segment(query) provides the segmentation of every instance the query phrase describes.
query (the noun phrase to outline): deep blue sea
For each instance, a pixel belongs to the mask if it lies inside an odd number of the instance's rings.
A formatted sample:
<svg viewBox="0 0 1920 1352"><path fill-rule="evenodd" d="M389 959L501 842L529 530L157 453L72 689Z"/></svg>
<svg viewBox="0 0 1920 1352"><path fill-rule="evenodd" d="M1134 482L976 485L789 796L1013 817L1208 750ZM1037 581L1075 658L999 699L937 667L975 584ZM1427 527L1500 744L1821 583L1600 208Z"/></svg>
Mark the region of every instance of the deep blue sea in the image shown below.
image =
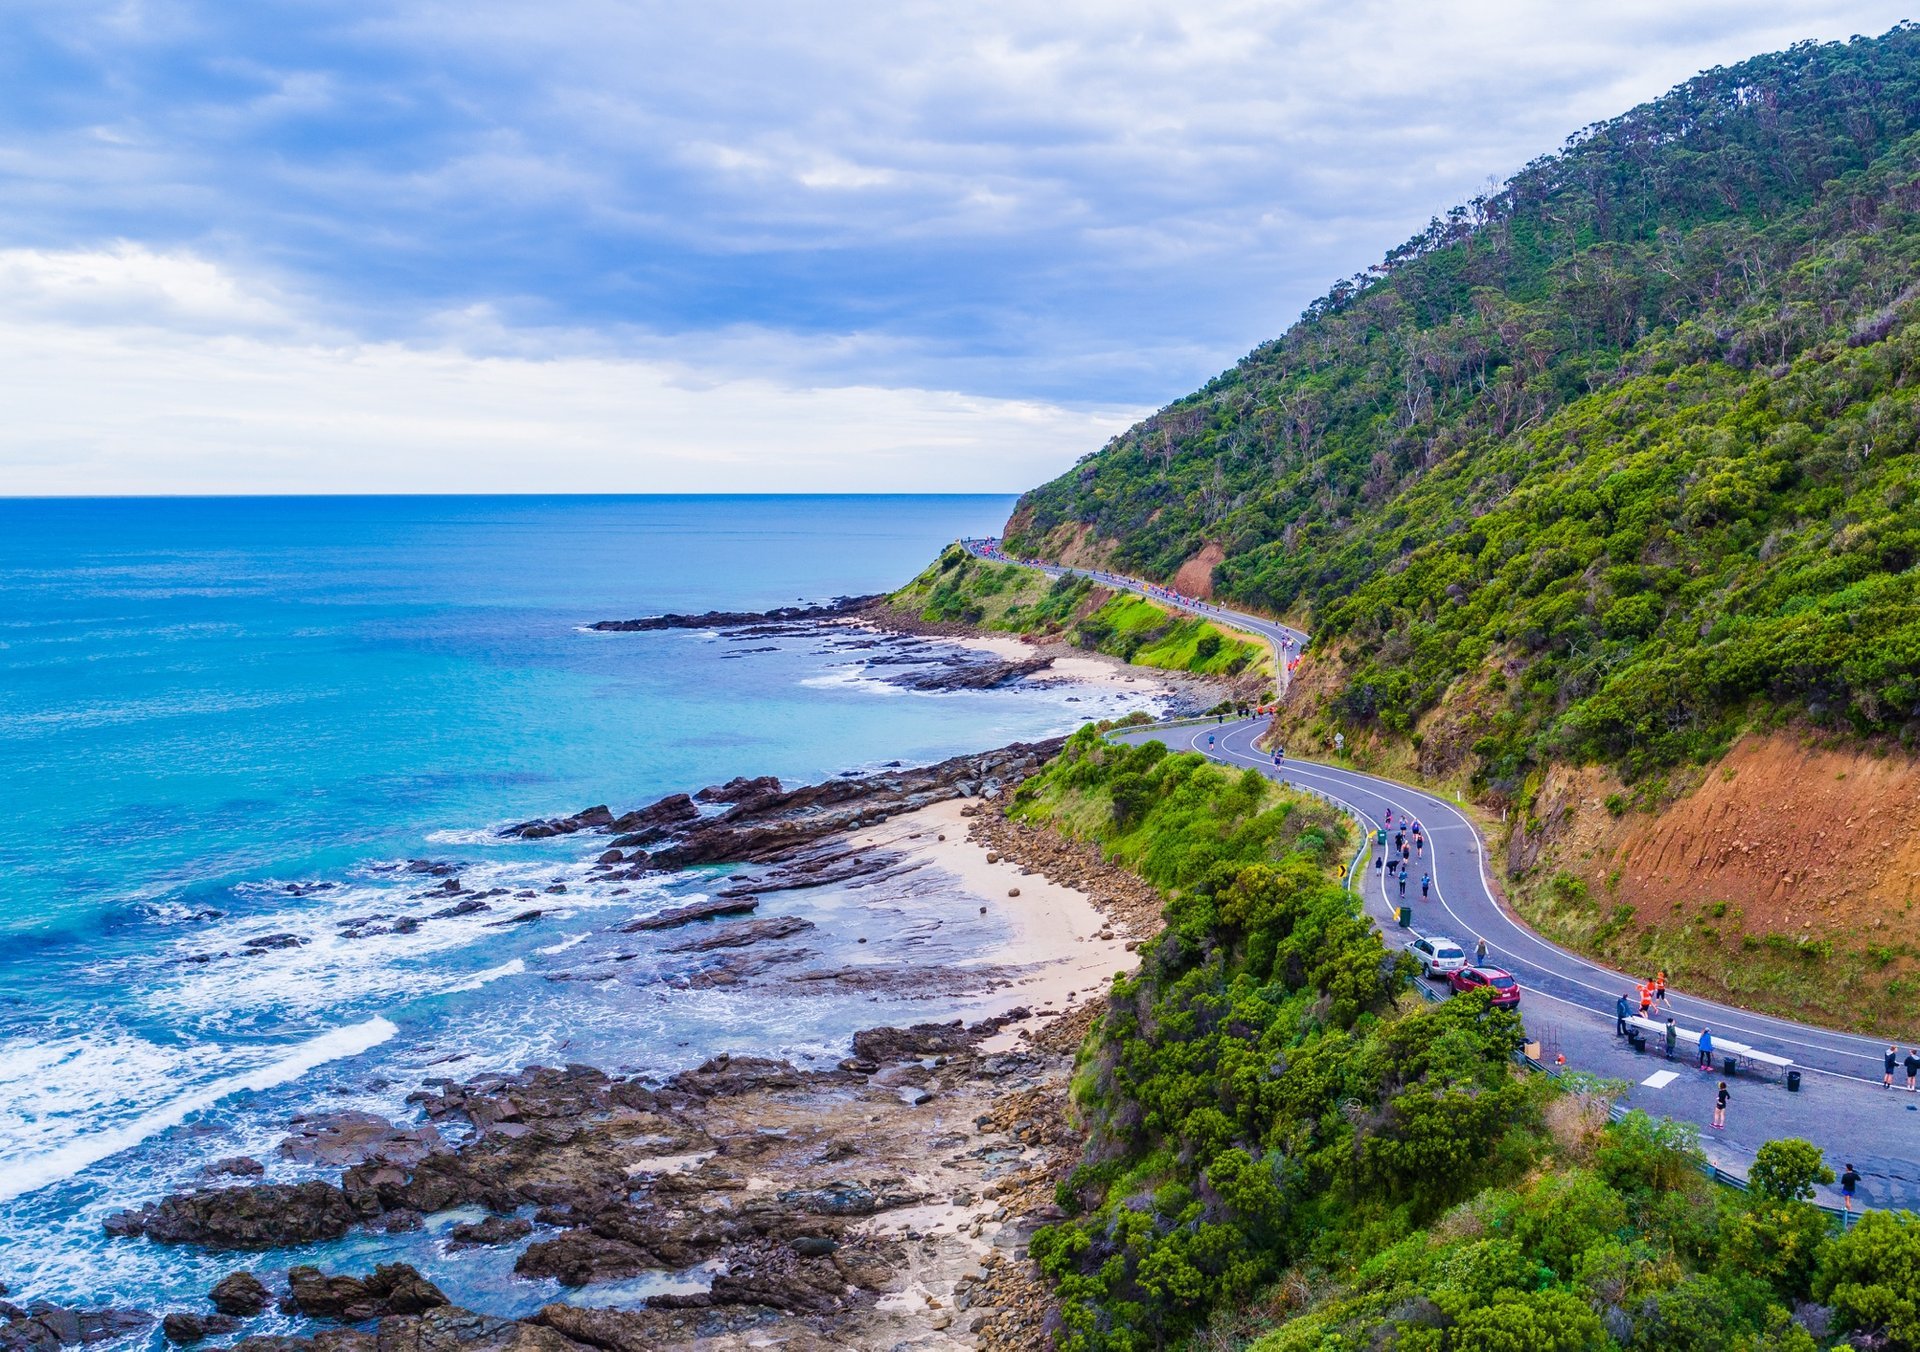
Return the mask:
<svg viewBox="0 0 1920 1352"><path fill-rule="evenodd" d="M651 989L643 972L615 987L548 980L615 921L685 899L708 879L663 877L617 897L586 879L580 841L502 842L500 824L606 802L618 810L744 773L804 782L897 760L913 763L1059 731L1128 705L1124 694L1053 686L943 695L909 694L869 677L856 647L817 636L743 644L709 631L591 634L588 622L674 611L753 610L893 587L955 537L997 531L1009 497L566 497L0 501L0 1278L20 1297L165 1305L202 1291L232 1260L101 1238L103 1214L193 1181L206 1161L245 1152L269 1160L292 1112L358 1105L404 1115L406 1094L428 1078L575 1060L642 1071L672 1069L721 1048L838 1057L850 1030L890 1018L871 1002L815 998L776 1008L739 992ZM549 913L537 924L491 928L489 914L436 922L405 934L342 938L354 918L420 909L421 877L397 867L419 857L454 863L468 886L536 890ZM347 1240L312 1255L337 1267L398 1253L418 1262L432 1234ZM190 961L282 933L302 941L245 959ZM482 1257L446 1279L453 1296L488 1279ZM521 1282L527 1309L552 1294Z"/></svg>

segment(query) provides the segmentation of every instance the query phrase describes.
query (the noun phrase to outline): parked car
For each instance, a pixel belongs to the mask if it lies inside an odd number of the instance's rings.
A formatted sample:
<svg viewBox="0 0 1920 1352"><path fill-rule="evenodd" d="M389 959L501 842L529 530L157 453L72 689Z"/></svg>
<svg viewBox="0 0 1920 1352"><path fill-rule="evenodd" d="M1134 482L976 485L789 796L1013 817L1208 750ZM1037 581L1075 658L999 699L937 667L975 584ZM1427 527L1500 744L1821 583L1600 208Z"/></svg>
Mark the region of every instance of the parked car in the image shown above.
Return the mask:
<svg viewBox="0 0 1920 1352"><path fill-rule="evenodd" d="M1470 966L1455 970L1447 977L1453 992L1460 993L1487 987L1492 991L1491 1004L1498 1008L1514 1008L1519 1004L1521 989L1516 979L1500 968Z"/></svg>
<svg viewBox="0 0 1920 1352"><path fill-rule="evenodd" d="M1421 967L1422 974L1429 978L1438 978L1465 967L1468 961L1464 950L1450 938L1439 936L1417 936L1406 945L1407 950Z"/></svg>

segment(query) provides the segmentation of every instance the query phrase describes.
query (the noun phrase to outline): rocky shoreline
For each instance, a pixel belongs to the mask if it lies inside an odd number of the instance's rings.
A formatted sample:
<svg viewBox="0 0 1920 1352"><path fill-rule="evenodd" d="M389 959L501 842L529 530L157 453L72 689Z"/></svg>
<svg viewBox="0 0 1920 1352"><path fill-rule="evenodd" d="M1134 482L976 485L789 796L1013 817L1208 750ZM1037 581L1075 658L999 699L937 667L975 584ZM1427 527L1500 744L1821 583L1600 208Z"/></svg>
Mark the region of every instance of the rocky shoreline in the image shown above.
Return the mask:
<svg viewBox="0 0 1920 1352"><path fill-rule="evenodd" d="M295 1120L279 1154L339 1174L292 1183L251 1182L262 1166L242 1157L209 1166L210 1183L110 1217L107 1230L123 1240L262 1254L364 1231L406 1232L455 1207L485 1213L450 1229L445 1252L519 1245L513 1271L579 1293L517 1320L457 1308L415 1268L393 1263L363 1275L264 1262L239 1268L210 1291L205 1307L158 1312L0 1305L0 1352L26 1352L134 1336L158 1323L177 1346L238 1334L243 1352L382 1352L401 1347L630 1352L684 1346L1029 1348L1045 1345L1048 1307L1024 1251L1033 1228L1054 1217L1053 1186L1079 1156L1065 1101L1073 1059L1094 1007L1080 1000L1058 1013L1016 1008L986 1019L866 1029L835 1068L807 1070L777 1059L722 1055L657 1083L578 1065L430 1084L411 1096L420 1120L402 1125L362 1112ZM626 928L685 932L684 950L712 980L751 980L766 972L753 953L802 932L791 917L755 917L763 893L879 878L925 865L882 837L888 825L939 806L989 861L1083 891L1100 913L1098 937L1134 946L1157 925L1159 898L1089 848L1008 822L997 808L1008 791L1058 749L1052 741L787 790L772 779L741 779L618 815L603 807L510 828L521 837L590 833L612 838L595 867L616 878L707 862L760 866L705 901L631 922ZM594 1287L650 1276L671 1277L666 1288L617 1308L593 1303ZM271 1308L306 1324L299 1334L247 1332Z"/></svg>

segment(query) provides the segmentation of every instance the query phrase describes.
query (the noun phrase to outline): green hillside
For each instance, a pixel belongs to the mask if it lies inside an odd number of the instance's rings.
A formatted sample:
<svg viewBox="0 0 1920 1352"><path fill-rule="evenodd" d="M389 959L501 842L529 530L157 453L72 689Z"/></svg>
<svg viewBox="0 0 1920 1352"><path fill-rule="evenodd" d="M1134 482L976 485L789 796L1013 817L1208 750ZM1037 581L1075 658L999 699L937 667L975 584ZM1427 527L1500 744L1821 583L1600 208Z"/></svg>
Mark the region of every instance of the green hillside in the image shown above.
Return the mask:
<svg viewBox="0 0 1920 1352"><path fill-rule="evenodd" d="M1212 676L1234 676L1271 667L1270 651L1261 644L1244 640L1198 617L1175 613L1136 595L1114 592L1080 576L1049 577L1025 568L982 560L954 544L917 577L889 597L890 605L924 622L961 624L985 630L1015 633L1038 639L1057 639L1145 666Z"/></svg>
<svg viewBox="0 0 1920 1352"><path fill-rule="evenodd" d="M1631 777L1718 752L1741 726L1792 717L1845 732L1914 739L1920 728L1920 517L1916 507L1920 291L1920 30L1904 26L1876 39L1799 47L1700 75L1662 98L1586 131L1318 300L1287 333L1022 500L1009 529L1011 547L1034 554L1091 548L1126 569L1163 580L1210 541L1224 547L1218 593L1248 607L1302 616L1338 675L1321 715L1347 728L1398 736L1435 708L1457 721L1476 787L1496 798L1521 795L1533 768L1552 760L1603 761Z"/></svg>

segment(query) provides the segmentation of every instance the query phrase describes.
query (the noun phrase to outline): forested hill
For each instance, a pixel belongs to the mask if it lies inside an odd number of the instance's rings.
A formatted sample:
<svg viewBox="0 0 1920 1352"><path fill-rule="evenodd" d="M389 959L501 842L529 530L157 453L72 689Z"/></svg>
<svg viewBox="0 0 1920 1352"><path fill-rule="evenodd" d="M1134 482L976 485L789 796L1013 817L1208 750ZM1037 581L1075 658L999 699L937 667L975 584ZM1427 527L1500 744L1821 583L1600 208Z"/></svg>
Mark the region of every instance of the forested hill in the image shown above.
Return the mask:
<svg viewBox="0 0 1920 1352"><path fill-rule="evenodd" d="M1211 544L1223 548L1216 593L1261 610L1303 617L1343 679L1326 687L1335 721L1402 732L1435 706L1472 703L1470 767L1485 790L1510 794L1543 759L1604 760L1629 775L1714 751L1751 718L1789 714L1867 733L1920 733L1920 520L1915 403L1920 353L1920 30L1906 25L1878 38L1800 47L1699 75L1662 98L1590 128L1325 295L1287 333L1022 500L1008 531L1020 550L1106 562L1164 579Z"/></svg>

